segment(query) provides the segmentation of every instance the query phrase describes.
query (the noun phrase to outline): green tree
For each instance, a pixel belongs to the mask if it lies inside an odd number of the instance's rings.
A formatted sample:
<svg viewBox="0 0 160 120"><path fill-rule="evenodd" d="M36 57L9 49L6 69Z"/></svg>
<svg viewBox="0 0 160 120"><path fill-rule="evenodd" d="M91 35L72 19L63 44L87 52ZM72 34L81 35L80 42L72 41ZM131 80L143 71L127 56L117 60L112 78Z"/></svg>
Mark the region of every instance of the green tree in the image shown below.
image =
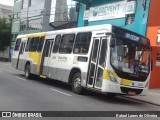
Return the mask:
<svg viewBox="0 0 160 120"><path fill-rule="evenodd" d="M11 19L1 18L0 19L0 51L4 51L6 46L9 46L10 45L11 35Z"/></svg>

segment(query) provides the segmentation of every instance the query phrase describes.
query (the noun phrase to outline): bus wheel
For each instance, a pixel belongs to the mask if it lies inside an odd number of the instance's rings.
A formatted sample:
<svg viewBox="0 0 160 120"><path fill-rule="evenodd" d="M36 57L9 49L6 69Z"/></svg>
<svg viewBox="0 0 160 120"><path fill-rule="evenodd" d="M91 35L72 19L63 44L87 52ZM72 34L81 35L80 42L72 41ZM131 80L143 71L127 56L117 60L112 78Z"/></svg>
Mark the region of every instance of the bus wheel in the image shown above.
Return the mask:
<svg viewBox="0 0 160 120"><path fill-rule="evenodd" d="M79 72L75 74L72 81L72 91L77 94L81 94L82 92L81 79L81 74Z"/></svg>
<svg viewBox="0 0 160 120"><path fill-rule="evenodd" d="M30 69L30 65L28 65L30 64L26 65L25 72L25 77L26 79L30 79L31 77Z"/></svg>

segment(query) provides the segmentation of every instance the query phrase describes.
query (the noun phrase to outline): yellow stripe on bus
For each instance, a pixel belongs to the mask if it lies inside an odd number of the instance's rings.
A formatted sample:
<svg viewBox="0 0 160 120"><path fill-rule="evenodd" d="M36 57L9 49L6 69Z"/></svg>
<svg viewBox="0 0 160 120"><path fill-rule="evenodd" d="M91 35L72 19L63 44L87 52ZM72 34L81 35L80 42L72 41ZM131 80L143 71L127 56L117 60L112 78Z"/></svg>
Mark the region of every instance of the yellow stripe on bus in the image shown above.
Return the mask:
<svg viewBox="0 0 160 120"><path fill-rule="evenodd" d="M39 33L27 34L27 37L39 37L37 36L41 37L46 35L46 33L43 32Z"/></svg>
<svg viewBox="0 0 160 120"><path fill-rule="evenodd" d="M40 66L41 58L41 54L40 52L39 57L36 69L37 72L40 72Z"/></svg>
<svg viewBox="0 0 160 120"><path fill-rule="evenodd" d="M109 71L111 70L104 69L103 74L103 79L111 80L110 79L108 72L111 72L116 80L117 80L118 76L117 75L114 71Z"/></svg>
<svg viewBox="0 0 160 120"><path fill-rule="evenodd" d="M129 86L131 84L132 84L133 81L132 80L122 79L121 80L120 84L122 85Z"/></svg>
<svg viewBox="0 0 160 120"><path fill-rule="evenodd" d="M104 69L103 74L103 79L111 80L110 79L110 78L108 74L108 70Z"/></svg>
<svg viewBox="0 0 160 120"><path fill-rule="evenodd" d="M38 64L40 58L40 54L42 53L39 52L28 52L28 57L32 60L34 64Z"/></svg>

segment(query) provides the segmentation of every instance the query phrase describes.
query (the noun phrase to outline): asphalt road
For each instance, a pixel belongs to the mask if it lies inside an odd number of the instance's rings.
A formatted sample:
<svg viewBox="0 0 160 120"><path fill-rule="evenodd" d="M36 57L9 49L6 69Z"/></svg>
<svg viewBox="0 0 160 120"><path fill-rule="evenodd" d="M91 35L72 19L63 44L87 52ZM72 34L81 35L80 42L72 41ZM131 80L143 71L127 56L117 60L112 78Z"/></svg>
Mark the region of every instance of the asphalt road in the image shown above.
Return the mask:
<svg viewBox="0 0 160 120"><path fill-rule="evenodd" d="M10 67L10 65L5 63L0 63L0 111L160 111L160 107L146 103L119 96L116 97L111 99L104 95L102 95L92 92L88 91L83 95L78 95L73 93L70 86L66 84L53 80L44 79L40 78L35 78L30 80L26 80L24 77L24 73L20 71L18 71ZM66 118L69 119L69 120L74 118ZM86 118L84 119L88 119L90 118ZM59 119L61 118L56 118ZM79 119L81 118L76 118ZM93 118L96 119L98 118ZM114 119L116 118L111 118Z"/></svg>

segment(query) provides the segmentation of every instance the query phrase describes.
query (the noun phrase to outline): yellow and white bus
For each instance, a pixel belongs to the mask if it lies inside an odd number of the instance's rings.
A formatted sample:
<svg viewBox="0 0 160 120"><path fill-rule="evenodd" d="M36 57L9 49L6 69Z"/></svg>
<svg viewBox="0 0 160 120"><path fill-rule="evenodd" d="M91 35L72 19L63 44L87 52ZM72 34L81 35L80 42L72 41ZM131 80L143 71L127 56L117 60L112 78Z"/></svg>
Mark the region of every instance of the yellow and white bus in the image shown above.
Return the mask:
<svg viewBox="0 0 160 120"><path fill-rule="evenodd" d="M148 39L138 34L131 31L108 24L101 25L78 28L75 28L62 30L45 32L41 33L37 33L22 35L18 35L12 58L12 66L17 69L24 71L26 78L31 78L33 74L43 77L62 81L71 84L73 92L80 94L84 88L86 88L104 93L107 93L112 95L116 94L139 95L146 95L148 87L150 77L151 69L151 52L150 43Z"/></svg>

